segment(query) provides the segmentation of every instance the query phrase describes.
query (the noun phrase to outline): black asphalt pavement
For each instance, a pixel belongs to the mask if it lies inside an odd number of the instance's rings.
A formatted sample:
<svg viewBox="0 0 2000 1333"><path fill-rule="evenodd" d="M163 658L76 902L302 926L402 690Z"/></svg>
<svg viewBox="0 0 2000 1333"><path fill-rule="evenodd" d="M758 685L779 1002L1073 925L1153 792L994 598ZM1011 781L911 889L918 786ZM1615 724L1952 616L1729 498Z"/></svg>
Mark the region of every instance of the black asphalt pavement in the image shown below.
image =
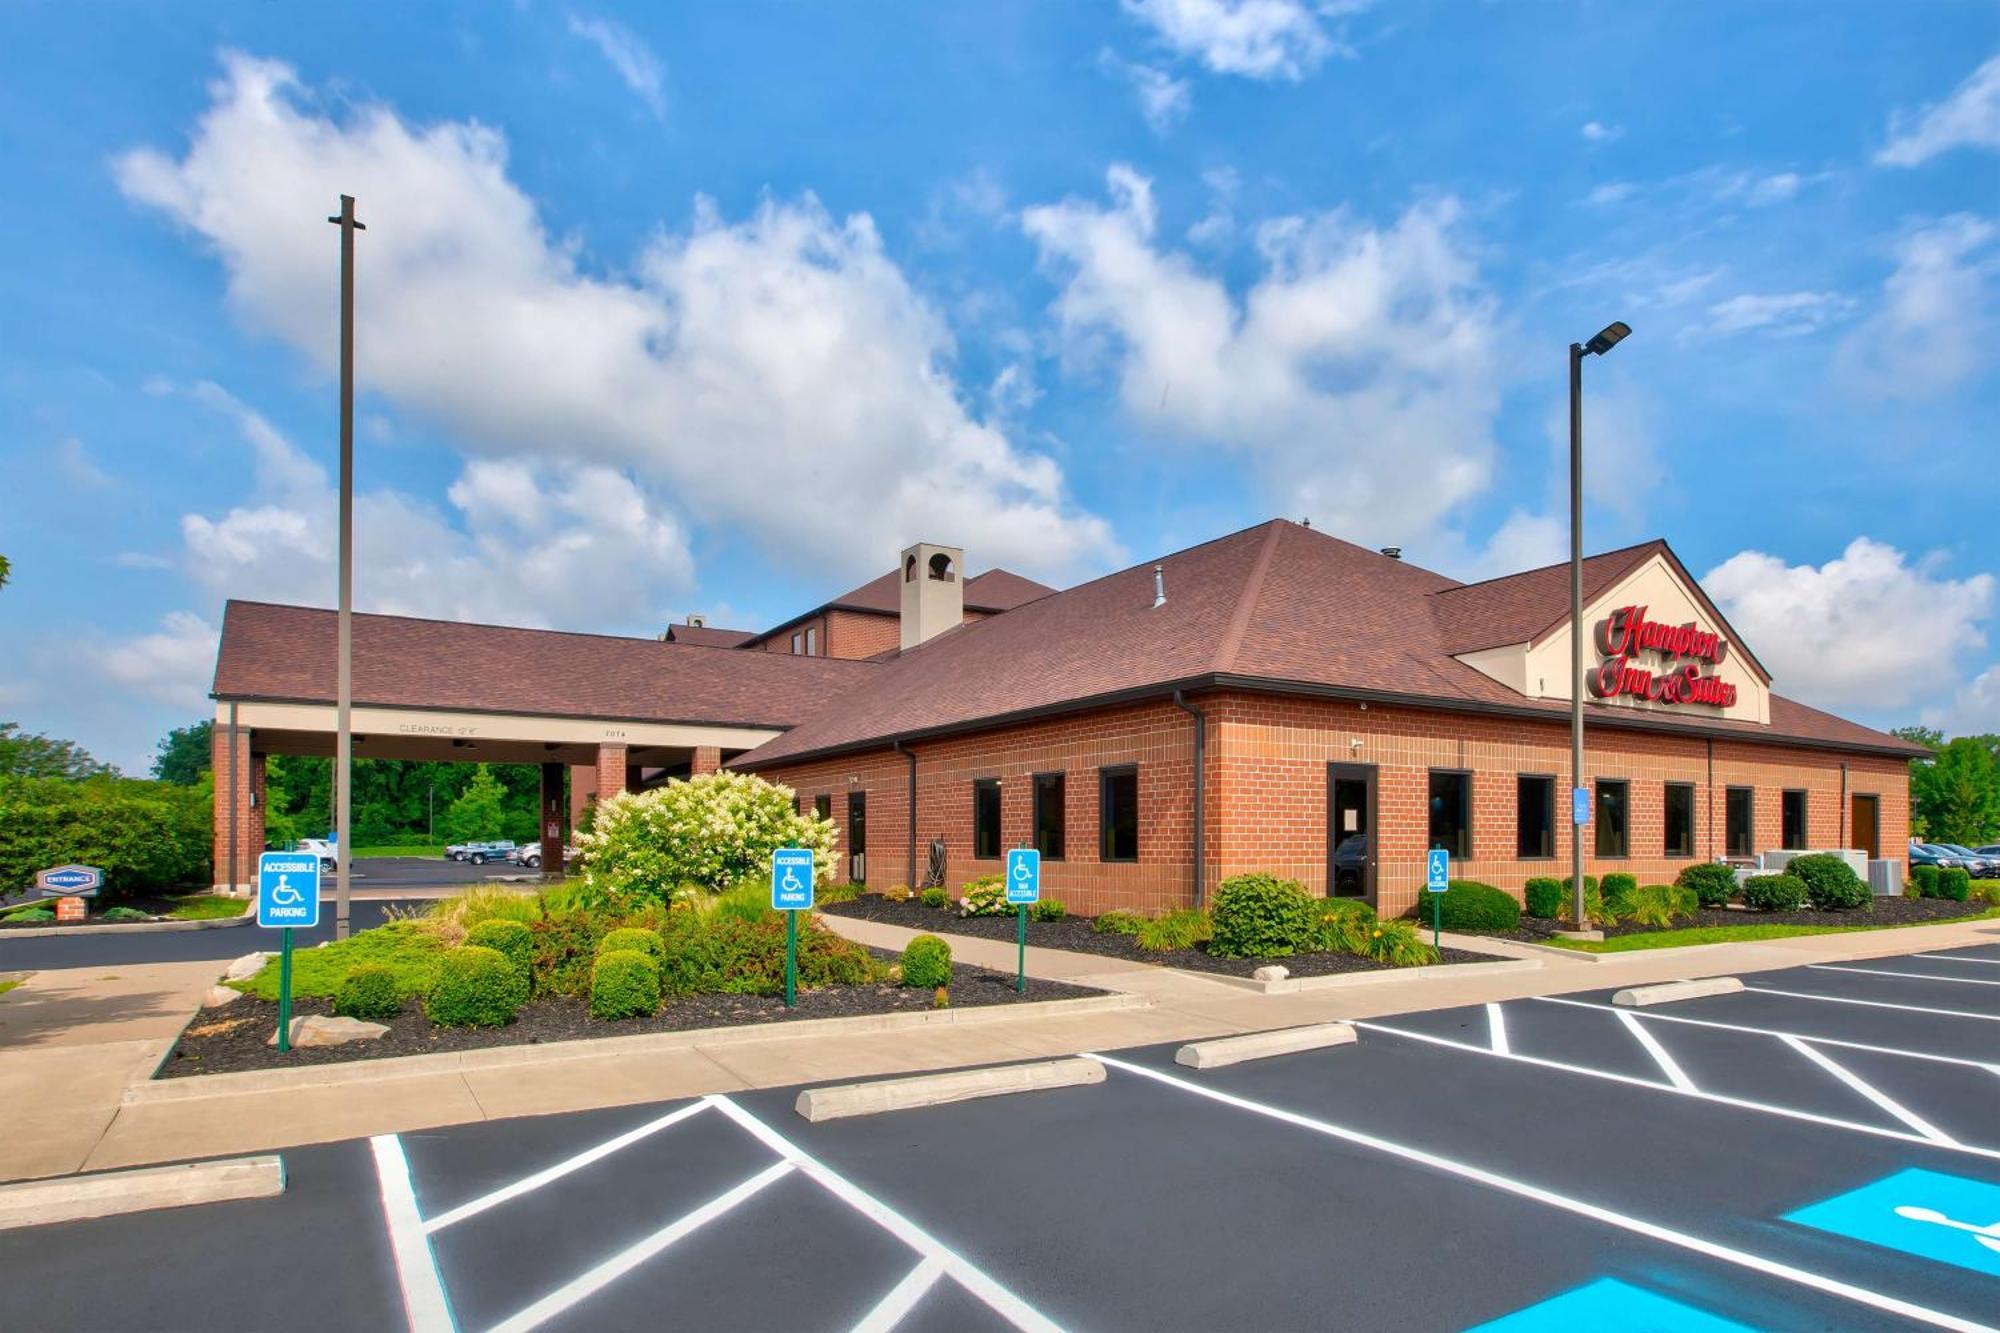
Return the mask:
<svg viewBox="0 0 2000 1333"><path fill-rule="evenodd" d="M170 932L134 932L111 930L34 938L13 938L0 931L0 971L39 970L149 963L233 959L254 950L276 948L277 931L260 930L253 922L221 928ZM350 929L357 931L382 924L391 910L418 910L426 904L420 900L355 900L350 902ZM294 935L295 948L309 947L334 938L334 912L331 898L324 898L321 907L321 924L313 930L297 930Z"/></svg>
<svg viewBox="0 0 2000 1333"><path fill-rule="evenodd" d="M1749 976L1749 991L1633 1013L1594 993L1368 1020L1356 1045L1200 1072L1174 1065L1170 1046L1107 1054L1104 1084L810 1126L791 1111L796 1089L470 1125L286 1152L291 1187L276 1200L0 1233L0 1270L33 1278L0 1285L0 1327L31 1329L851 1329L1461 1329L1507 1318L1506 1329L1983 1328L2000 1317L2000 990L2000 946Z"/></svg>

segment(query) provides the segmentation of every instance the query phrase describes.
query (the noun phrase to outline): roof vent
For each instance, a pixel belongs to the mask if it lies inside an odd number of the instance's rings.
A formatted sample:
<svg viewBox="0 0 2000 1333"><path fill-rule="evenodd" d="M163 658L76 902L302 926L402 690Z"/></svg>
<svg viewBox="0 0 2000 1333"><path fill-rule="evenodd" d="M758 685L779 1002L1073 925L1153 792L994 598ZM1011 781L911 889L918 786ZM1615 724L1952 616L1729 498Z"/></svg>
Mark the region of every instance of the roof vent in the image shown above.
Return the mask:
<svg viewBox="0 0 2000 1333"><path fill-rule="evenodd" d="M1154 595L1153 606L1156 608L1166 603L1166 595L1164 583L1164 569L1163 564L1156 563L1154 570Z"/></svg>
<svg viewBox="0 0 2000 1333"><path fill-rule="evenodd" d="M706 624L705 616L698 614L689 614L686 619L686 626L693 628L703 628Z"/></svg>
<svg viewBox="0 0 2000 1333"><path fill-rule="evenodd" d="M1402 548L1399 546L1385 546L1380 549L1380 554L1394 560L1400 560L1402 556Z"/></svg>

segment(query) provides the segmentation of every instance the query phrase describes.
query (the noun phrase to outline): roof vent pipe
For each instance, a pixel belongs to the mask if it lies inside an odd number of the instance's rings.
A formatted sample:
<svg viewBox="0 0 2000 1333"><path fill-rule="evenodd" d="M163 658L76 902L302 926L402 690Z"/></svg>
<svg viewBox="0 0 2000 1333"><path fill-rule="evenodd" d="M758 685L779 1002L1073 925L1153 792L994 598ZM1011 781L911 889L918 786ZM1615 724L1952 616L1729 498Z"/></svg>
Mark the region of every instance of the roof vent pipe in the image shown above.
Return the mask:
<svg viewBox="0 0 2000 1333"><path fill-rule="evenodd" d="M1402 548L1399 546L1386 546L1379 549L1381 554L1393 560L1400 560L1402 555Z"/></svg>
<svg viewBox="0 0 2000 1333"><path fill-rule="evenodd" d="M1158 608L1166 603L1166 594L1164 584L1164 564L1156 563L1154 570L1154 594L1153 607Z"/></svg>

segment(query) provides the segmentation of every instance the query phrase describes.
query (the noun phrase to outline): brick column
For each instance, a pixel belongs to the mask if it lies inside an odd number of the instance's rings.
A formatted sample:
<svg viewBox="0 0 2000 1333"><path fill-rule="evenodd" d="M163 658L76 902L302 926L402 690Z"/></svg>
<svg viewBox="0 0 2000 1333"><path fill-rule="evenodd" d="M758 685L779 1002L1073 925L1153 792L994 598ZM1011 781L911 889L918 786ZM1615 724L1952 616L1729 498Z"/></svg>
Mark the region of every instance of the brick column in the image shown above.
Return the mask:
<svg viewBox="0 0 2000 1333"><path fill-rule="evenodd" d="M625 744L605 742L599 744L596 771L597 796L600 802L622 793L628 788L628 748Z"/></svg>
<svg viewBox="0 0 2000 1333"><path fill-rule="evenodd" d="M564 765L558 762L540 764L540 826L539 833L542 855L542 872L545 877L557 878L564 874L563 838L564 794Z"/></svg>
<svg viewBox="0 0 2000 1333"><path fill-rule="evenodd" d="M247 892L256 881L257 859L264 846L265 755L253 751L251 729L242 726L237 729L233 770L229 731L226 722L218 722L212 732L212 759L215 781L212 883L218 892ZM234 826L235 874L231 884L231 843L232 821Z"/></svg>
<svg viewBox="0 0 2000 1333"><path fill-rule="evenodd" d="M569 772L569 827L573 831L581 827L585 811L589 809L596 794L595 769L588 765L571 765Z"/></svg>
<svg viewBox="0 0 2000 1333"><path fill-rule="evenodd" d="M719 747L699 746L692 751L691 768L691 777L717 773L720 769L721 759Z"/></svg>

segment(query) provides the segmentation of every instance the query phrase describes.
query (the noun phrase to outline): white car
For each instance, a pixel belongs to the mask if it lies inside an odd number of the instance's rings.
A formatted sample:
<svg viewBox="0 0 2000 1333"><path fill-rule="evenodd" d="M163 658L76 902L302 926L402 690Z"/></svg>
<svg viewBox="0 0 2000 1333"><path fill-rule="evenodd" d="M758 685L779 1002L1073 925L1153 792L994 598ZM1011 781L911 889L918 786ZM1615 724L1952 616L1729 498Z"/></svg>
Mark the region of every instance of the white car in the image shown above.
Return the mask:
<svg viewBox="0 0 2000 1333"><path fill-rule="evenodd" d="M294 850L303 853L312 853L318 856L322 871L333 871L337 869L337 847L333 842L321 839L303 839L298 841Z"/></svg>

